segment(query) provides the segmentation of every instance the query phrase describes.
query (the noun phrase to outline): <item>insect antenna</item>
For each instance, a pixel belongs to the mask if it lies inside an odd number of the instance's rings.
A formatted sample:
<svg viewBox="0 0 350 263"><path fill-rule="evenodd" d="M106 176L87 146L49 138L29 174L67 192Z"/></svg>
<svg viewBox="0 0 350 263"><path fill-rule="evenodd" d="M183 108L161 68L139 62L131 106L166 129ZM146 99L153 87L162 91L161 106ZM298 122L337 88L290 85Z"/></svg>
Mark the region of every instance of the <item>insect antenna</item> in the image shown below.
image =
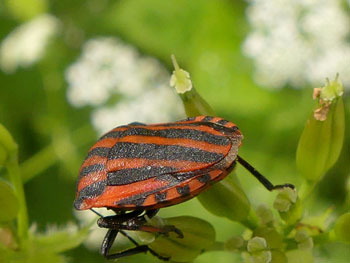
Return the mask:
<svg viewBox="0 0 350 263"><path fill-rule="evenodd" d="M104 216L95 210L91 208L90 209L90 210L100 217L103 218Z"/></svg>

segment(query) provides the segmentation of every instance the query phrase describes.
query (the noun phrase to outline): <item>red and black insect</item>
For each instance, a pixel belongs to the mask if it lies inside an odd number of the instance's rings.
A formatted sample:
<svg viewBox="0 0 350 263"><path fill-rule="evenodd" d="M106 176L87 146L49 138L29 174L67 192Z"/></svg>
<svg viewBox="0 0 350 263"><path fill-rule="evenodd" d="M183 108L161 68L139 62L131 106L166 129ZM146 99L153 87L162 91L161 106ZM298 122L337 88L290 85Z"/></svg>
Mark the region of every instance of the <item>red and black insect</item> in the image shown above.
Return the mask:
<svg viewBox="0 0 350 263"><path fill-rule="evenodd" d="M106 258L111 259L148 251L162 259L165 259L146 246L140 245L127 235L123 230L137 230L151 232L167 233L174 230L180 238L183 234L173 226L168 226L161 228L145 225L146 221L145 216L152 217L158 212L159 208L178 204L194 197L214 183L221 180L232 171L237 161L247 169L270 191L277 188L289 187L294 188L292 184L276 185L276 187L237 154L243 137L237 126L233 123L218 117L199 116L176 122L147 125L140 123L132 123L128 125L118 127L103 135L89 151L87 156L81 167L77 185L76 199L74 203L75 209L82 210L104 207L115 211L116 215L107 217L101 217L98 221L98 226L109 229L102 244L101 252ZM136 247L119 253L108 254L118 232L126 236Z"/></svg>

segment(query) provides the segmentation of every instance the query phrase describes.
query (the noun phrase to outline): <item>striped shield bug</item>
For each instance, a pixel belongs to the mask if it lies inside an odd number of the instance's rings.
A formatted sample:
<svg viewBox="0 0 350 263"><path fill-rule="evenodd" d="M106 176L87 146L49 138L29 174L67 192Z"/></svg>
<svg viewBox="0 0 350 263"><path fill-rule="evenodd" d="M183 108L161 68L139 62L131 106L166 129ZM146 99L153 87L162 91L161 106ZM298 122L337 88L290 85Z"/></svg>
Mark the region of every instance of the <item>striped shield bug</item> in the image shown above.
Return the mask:
<svg viewBox="0 0 350 263"><path fill-rule="evenodd" d="M183 233L173 226L157 227L146 225L146 217L152 218L160 208L177 204L193 198L214 183L221 180L230 173L238 162L248 170L269 190L286 187L294 188L292 184L274 185L237 154L243 137L237 126L233 123L218 117L199 116L171 123L146 125L141 123L133 123L115 128L104 135L92 146L81 167L77 185L76 198L74 203L75 209L82 210L104 207L113 210L117 215L100 218L97 223L101 227L109 229L102 244L101 253L108 259L113 259L148 251L162 259L166 259L156 253L147 246L140 245L127 234L124 230L155 232L166 234L172 230L181 238ZM137 247L111 255L109 251L118 233L126 236Z"/></svg>

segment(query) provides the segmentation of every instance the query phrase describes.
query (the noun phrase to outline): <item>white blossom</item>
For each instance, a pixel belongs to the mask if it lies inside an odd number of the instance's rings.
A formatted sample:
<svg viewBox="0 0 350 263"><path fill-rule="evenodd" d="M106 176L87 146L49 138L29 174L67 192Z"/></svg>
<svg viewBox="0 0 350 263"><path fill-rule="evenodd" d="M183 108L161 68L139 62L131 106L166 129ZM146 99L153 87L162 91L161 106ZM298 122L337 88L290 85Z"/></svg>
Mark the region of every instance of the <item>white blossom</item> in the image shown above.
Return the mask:
<svg viewBox="0 0 350 263"><path fill-rule="evenodd" d="M51 37L57 33L59 28L59 23L58 19L51 15L47 14L43 14L19 26L6 36L2 42L0 48L0 67L5 73L14 73L18 67L28 67L40 60Z"/></svg>
<svg viewBox="0 0 350 263"><path fill-rule="evenodd" d="M88 41L84 46L82 55L74 64L69 67L66 73L66 77L69 84L68 98L71 103L76 106L83 106L88 104L95 105L99 105L103 104L110 98L112 94L120 94L124 96L136 96L148 88L156 86L164 82L168 76L166 70L154 59L147 57L140 57L134 48L124 44L116 38L101 38Z"/></svg>
<svg viewBox="0 0 350 263"><path fill-rule="evenodd" d="M261 85L278 88L288 84L297 87L302 87L307 84L320 85L328 77L333 78L337 72L345 86L350 88L350 42L346 39L350 38L350 13L345 11L340 0L251 0L247 12L248 19L253 30L247 37L243 46L244 53L252 58L255 65L255 80Z"/></svg>

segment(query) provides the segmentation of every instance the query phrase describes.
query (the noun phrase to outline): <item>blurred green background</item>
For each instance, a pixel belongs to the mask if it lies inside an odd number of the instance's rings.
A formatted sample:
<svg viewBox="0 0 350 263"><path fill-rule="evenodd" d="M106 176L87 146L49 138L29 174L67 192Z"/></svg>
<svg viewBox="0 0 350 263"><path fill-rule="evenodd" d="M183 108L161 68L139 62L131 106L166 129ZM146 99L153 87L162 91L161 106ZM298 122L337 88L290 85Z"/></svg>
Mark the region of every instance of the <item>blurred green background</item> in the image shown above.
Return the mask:
<svg viewBox="0 0 350 263"><path fill-rule="evenodd" d="M304 125L313 108L312 93L315 83L307 79L298 86L289 81L283 82L278 88L272 89L261 83L254 73L256 65L253 58L245 56L242 47L247 37L253 30L247 15L248 1L176 0L167 1L157 0L138 0L120 1L98 0L55 1L41 0L1 0L0 5L0 40L2 44L2 54L9 52L3 43L15 29L46 13L55 17L55 28L46 45L42 39L42 54L27 64L20 60L31 51L20 50L12 60L3 60L0 72L0 122L6 126L18 143L22 172L27 181L25 186L30 222L37 224L39 230L44 231L49 224L64 226L70 221L79 222L73 212L72 204L75 196L75 185L79 168L89 148L100 135L91 123L91 113L95 106L74 107L66 97L70 88L66 76L68 68L82 55L82 48L88 40L103 37L116 37L126 45L136 49L139 57L151 57L157 59L170 73L172 69L170 54L175 54L180 65L189 72L196 89L220 116L236 123L246 138L239 153L274 183L279 184L289 182L298 186L301 182L296 169L295 154L298 141ZM345 136L345 144L340 159L318 186L310 201L317 200L311 212L320 212L331 206L340 211L349 210L349 204L346 200L346 181L349 176L350 138L348 130ZM242 226L212 215L203 208L196 199L176 206L162 209L160 213L162 217L188 215L204 218L213 224L217 232L217 240L224 240L242 231ZM238 167L237 174L246 193L254 206L263 202L271 204L275 195L267 191L242 168ZM350 251L344 245L336 244L317 249L317 262L325 262L322 258L331 258L331 262L348 262ZM82 246L65 254L73 262L105 262L96 250ZM239 256L226 252L211 252L198 257L195 262L240 262ZM153 262L158 261L148 254L124 258L121 262ZM20 40L23 47L30 49L35 31ZM106 104L122 103L123 96L116 94ZM346 117L349 124L350 98L345 94ZM349 14L349 5L339 0L341 9ZM111 128L119 124L117 114L115 123L109 123ZM323 77L334 78L333 71ZM304 68L306 76L310 69ZM7 63L15 63L10 68ZM272 79L275 72L270 72ZM345 91L349 86L345 83ZM131 98L137 99L137 94Z"/></svg>

